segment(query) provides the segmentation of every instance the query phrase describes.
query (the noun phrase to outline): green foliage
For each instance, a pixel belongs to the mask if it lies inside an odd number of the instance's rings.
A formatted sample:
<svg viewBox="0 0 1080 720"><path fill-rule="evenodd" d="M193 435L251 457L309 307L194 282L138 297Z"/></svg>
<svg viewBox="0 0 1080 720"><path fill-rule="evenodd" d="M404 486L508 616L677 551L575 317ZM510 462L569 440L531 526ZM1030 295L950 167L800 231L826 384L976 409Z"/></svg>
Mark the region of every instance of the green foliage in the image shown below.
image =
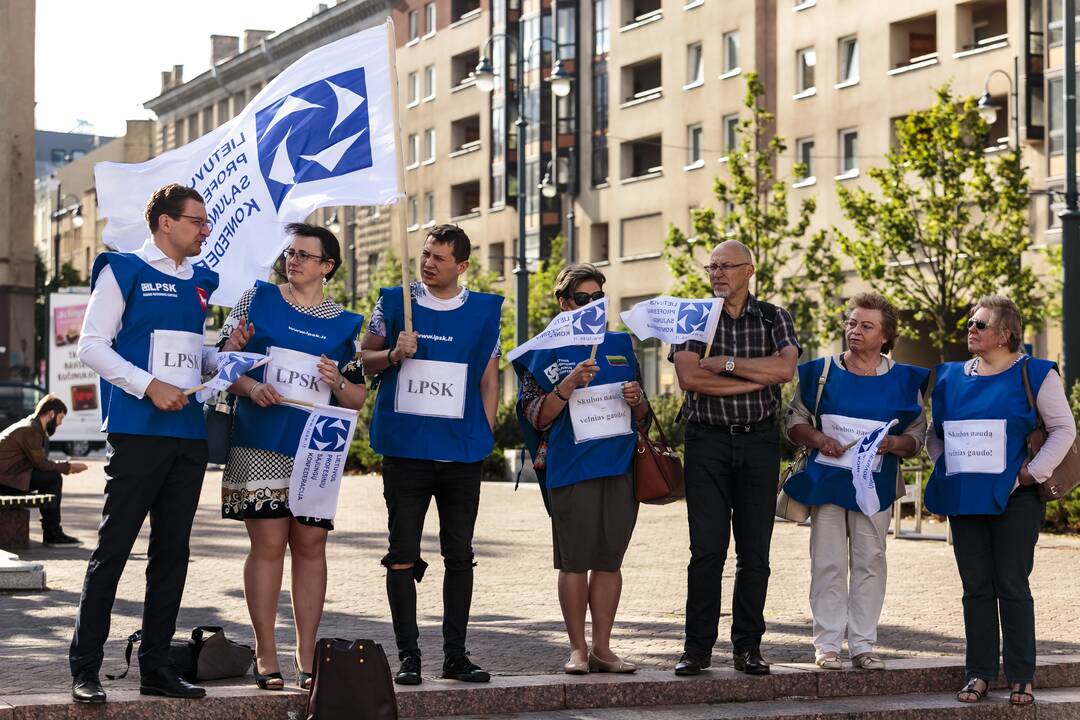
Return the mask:
<svg viewBox="0 0 1080 720"><path fill-rule="evenodd" d="M878 184L878 192L837 186L841 209L856 231L852 237L838 232L842 249L852 258L859 275L898 307L913 312L915 320L930 327L929 338L945 361L947 344L957 336L971 306L982 294L999 293L1012 297L1031 326L1038 326L1047 316L1052 287L1021 262L1024 253L1031 250L1032 241L1028 231L1029 179L1015 151L994 159L985 153L989 127L977 111L975 99L954 96L948 83L936 91L936 102L927 110L914 112L896 123L897 147L888 153L885 166L870 169L868 175Z"/></svg>
<svg viewBox="0 0 1080 720"><path fill-rule="evenodd" d="M552 239L549 257L541 261L539 270L530 276L529 291L529 336L533 337L543 331L547 325L561 310L558 302L554 297L554 284L556 278L565 265L565 239L560 235Z"/></svg>
<svg viewBox="0 0 1080 720"><path fill-rule="evenodd" d="M505 297L505 290L500 284L497 273L490 271L482 271L478 263L471 263L467 271L463 284L467 287L478 292L491 293ZM500 322L500 345L502 349L502 356L500 360L500 369L505 369L508 364L505 358L506 353L515 346L515 311L512 302L504 302Z"/></svg>
<svg viewBox="0 0 1080 720"><path fill-rule="evenodd" d="M669 442L682 458L685 436L685 423L677 422L678 413L682 402L682 397L668 393L649 398L650 405ZM650 433L653 438L657 437L656 429L651 429Z"/></svg>
<svg viewBox="0 0 1080 720"><path fill-rule="evenodd" d="M816 207L815 197L804 197L792 218L788 203L789 178L777 177L774 168L787 147L783 136L772 134L774 116L763 107L764 87L755 72L748 73L744 106L748 111L737 127L738 145L726 157L726 177L714 179L713 193L722 213L713 208L696 208L692 213L692 237L671 224L665 243L665 258L676 281L671 294L682 297L706 297L712 295L711 284L703 268L713 247L725 240L738 240L751 249L755 259L754 293L758 298L783 305L792 311L798 334L806 345L819 346L839 337L841 307L834 300L843 279L840 266L823 231L805 238ZM795 165L795 180L805 176L806 167Z"/></svg>
<svg viewBox="0 0 1080 720"><path fill-rule="evenodd" d="M75 287L84 285L89 280L84 280L76 269L71 265L67 263L62 264L59 275L46 280L49 273L44 261L39 254L35 254L35 287L40 288L35 298L35 338L36 360L33 367L36 369L40 360L48 358L49 342L48 334L49 328L48 303L49 295L65 287Z"/></svg>

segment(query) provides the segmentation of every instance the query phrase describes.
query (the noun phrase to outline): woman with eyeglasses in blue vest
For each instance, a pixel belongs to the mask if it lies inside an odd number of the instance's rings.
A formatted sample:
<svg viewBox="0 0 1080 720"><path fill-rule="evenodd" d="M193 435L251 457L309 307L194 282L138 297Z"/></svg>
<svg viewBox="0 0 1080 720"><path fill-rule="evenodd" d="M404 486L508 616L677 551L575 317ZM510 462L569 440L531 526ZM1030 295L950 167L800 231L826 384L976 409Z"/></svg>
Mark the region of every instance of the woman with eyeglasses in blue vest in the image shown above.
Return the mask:
<svg viewBox="0 0 1080 720"><path fill-rule="evenodd" d="M959 702L979 703L998 674L1000 656L1010 688L1010 704L1027 706L1034 702L1032 687L1036 657L1034 605L1028 579L1034 563L1034 552L1045 510L1036 485L1047 480L1072 446L1077 431L1056 365L1050 361L1030 357L1022 352L1023 320L1016 305L1004 296L985 296L978 301L967 324L967 347L974 356L970 361L939 364L932 394L933 427L927 433L926 448L935 465L924 496L929 511L949 517L954 552L963 586L967 684L956 694ZM1034 457L1029 457L1027 438L1041 418L1049 438ZM1025 387L1025 375L1036 404L1032 408Z"/></svg>

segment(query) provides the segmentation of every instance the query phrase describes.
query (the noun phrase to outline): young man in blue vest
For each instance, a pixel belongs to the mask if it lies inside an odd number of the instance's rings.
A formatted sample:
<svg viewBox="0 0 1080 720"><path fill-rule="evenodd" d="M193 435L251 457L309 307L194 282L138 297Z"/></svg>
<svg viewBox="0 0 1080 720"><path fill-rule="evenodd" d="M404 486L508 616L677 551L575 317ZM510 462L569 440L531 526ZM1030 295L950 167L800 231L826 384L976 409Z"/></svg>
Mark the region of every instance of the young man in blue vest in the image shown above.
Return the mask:
<svg viewBox="0 0 1080 720"><path fill-rule="evenodd" d="M474 558L472 540L480 493L481 463L493 448L493 427L497 406L501 296L470 291L457 283L469 266L471 241L459 227L441 224L430 230L420 257L421 282L412 283L409 291L415 332L404 331L404 301L401 287L383 288L362 343L365 374L382 374L371 427L371 446L383 456L384 495L389 515L389 550L381 562L387 569L387 590L401 666L394 681L411 686L421 682L419 635L416 617L416 583L421 580L428 564L419 555L425 514L433 498L439 512L441 553L444 559L443 678L486 683L491 676L469 660L465 642L472 594Z"/></svg>
<svg viewBox="0 0 1080 720"><path fill-rule="evenodd" d="M75 702L102 703L107 699L98 676L117 586L133 545L148 514L151 522L139 663L141 694L185 698L202 698L206 691L181 679L171 666L168 654L187 574L190 533L207 462L206 434L201 404L183 393L216 367L216 352L203 346L203 331L209 298L218 285L218 274L188 261L199 254L209 230L203 198L194 189L172 183L155 191L145 210L151 238L133 253L104 253L95 260L91 281L92 290L78 346L79 359L101 376L103 431L108 433L105 498L98 538L87 569L69 655ZM231 336L224 349L240 349L252 330L247 326Z"/></svg>

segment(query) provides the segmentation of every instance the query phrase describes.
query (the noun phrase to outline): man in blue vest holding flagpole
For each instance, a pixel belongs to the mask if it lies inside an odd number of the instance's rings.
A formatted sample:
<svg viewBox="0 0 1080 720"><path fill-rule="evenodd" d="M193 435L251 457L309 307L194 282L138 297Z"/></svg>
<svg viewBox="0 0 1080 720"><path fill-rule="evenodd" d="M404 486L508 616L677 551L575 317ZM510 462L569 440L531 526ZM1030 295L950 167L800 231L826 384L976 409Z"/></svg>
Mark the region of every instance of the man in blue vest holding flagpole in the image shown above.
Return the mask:
<svg viewBox="0 0 1080 720"><path fill-rule="evenodd" d="M389 549L382 562L387 569L387 591L401 666L394 681L411 686L422 682L415 584L421 580L428 564L419 555L425 514L433 498L439 511L441 552L444 559L443 678L472 682L487 682L491 676L469 659L465 643L473 586L473 532L479 503L482 460L491 452L497 403L501 296L471 291L458 284L468 267L472 242L456 225L437 225L430 230L420 257L421 282L412 282L409 299L417 332L406 332L402 287L383 288L362 343L365 375L382 374L370 432L372 449L383 455L384 494L389 516Z"/></svg>
<svg viewBox="0 0 1080 720"><path fill-rule="evenodd" d="M189 554L189 537L207 462L206 432L201 404L183 392L200 384L202 375L216 370L216 352L204 346L203 331L210 296L218 285L218 274L187 259L198 256L210 231L203 199L195 189L172 183L157 190L148 202L145 215L151 236L139 250L129 253L105 252L96 259L92 272L91 293L78 346L79 359L101 376L103 431L108 433L105 498L97 545L91 556L82 591L69 656L75 702L104 703L106 699L99 677L116 589L132 547L148 514L151 522L141 644L138 655L141 694L185 698L202 698L206 691L181 679L171 665L168 653L185 584ZM224 350L240 350L252 330L247 326L234 331Z"/></svg>

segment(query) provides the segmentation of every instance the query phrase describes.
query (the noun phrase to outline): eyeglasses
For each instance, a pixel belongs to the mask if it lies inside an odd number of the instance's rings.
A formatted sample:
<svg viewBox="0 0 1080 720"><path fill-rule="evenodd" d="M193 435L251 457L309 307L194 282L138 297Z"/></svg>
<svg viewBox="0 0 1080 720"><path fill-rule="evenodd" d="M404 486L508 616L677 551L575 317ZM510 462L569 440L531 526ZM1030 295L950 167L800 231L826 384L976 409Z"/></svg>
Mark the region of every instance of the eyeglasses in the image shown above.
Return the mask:
<svg viewBox="0 0 1080 720"><path fill-rule="evenodd" d="M591 294L584 292L576 292L569 295L577 306L584 306L590 303L598 300L604 297L605 293L601 290Z"/></svg>
<svg viewBox="0 0 1080 720"><path fill-rule="evenodd" d="M705 270L711 274L714 274L722 271L725 274L736 268L752 264L748 262L743 262L741 263L728 263L718 264L712 263L703 266Z"/></svg>
<svg viewBox="0 0 1080 720"><path fill-rule="evenodd" d="M193 216L185 214L179 214L178 217L185 218L190 220L197 225L200 230L204 227L210 227L210 222L208 219L196 216Z"/></svg>
<svg viewBox="0 0 1080 720"><path fill-rule="evenodd" d="M301 250L295 250L290 248L283 251L283 256L288 260L294 258L300 262L305 263L311 260L324 261L328 260L327 257L320 255L314 255Z"/></svg>
<svg viewBox="0 0 1080 720"><path fill-rule="evenodd" d="M969 329L976 328L980 331L993 327L991 324L981 320L970 319L967 323L967 328Z"/></svg>

